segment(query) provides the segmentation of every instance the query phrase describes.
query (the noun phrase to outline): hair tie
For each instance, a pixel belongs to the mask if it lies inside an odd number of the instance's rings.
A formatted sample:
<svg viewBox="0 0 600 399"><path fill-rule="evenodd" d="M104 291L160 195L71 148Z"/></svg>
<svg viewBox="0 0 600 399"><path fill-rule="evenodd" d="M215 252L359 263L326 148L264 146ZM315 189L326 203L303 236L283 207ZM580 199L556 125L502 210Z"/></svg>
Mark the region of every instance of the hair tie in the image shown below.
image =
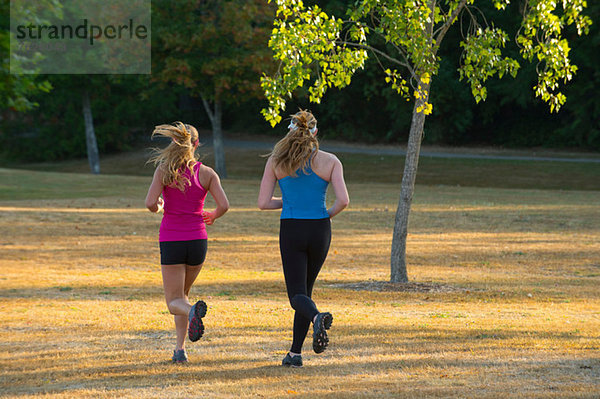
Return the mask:
<svg viewBox="0 0 600 399"><path fill-rule="evenodd" d="M297 128L297 126L294 122L290 122L288 129L292 129L293 130ZM308 129L311 134L313 134L315 133L317 128L316 125L312 128Z"/></svg>

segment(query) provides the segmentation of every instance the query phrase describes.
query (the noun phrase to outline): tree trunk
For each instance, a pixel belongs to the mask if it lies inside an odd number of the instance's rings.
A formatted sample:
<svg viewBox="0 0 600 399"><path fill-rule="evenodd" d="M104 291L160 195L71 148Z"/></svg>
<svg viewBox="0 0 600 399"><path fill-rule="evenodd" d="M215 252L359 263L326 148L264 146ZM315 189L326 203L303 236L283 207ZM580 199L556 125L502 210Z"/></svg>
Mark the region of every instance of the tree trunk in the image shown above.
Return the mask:
<svg viewBox="0 0 600 399"><path fill-rule="evenodd" d="M219 101L215 101L214 119L213 128L213 141L215 160L215 167L217 172L221 178L227 178L227 174L226 170L224 148L222 133L222 114L221 105Z"/></svg>
<svg viewBox="0 0 600 399"><path fill-rule="evenodd" d="M93 174L100 174L100 169L99 156L93 121L92 113L88 91L85 89L82 95L83 112L85 127L86 143L88 159L92 175Z"/></svg>
<svg viewBox="0 0 600 399"><path fill-rule="evenodd" d="M213 138L213 146L215 161L215 169L221 179L227 178L227 174L226 170L223 139L222 134L222 113L220 100L216 99L214 102L214 111L212 110L207 100L202 95L201 99L211 122Z"/></svg>
<svg viewBox="0 0 600 399"><path fill-rule="evenodd" d="M401 186L401 194L395 218L391 254L391 282L408 282L406 255L406 245L408 228L409 216L413 195L421 143L425 119L426 115L422 112L418 112L417 109L427 102L428 94L423 98L416 99L414 106L408 143L406 155L404 171ZM429 85L421 84L420 88L421 92L429 93Z"/></svg>

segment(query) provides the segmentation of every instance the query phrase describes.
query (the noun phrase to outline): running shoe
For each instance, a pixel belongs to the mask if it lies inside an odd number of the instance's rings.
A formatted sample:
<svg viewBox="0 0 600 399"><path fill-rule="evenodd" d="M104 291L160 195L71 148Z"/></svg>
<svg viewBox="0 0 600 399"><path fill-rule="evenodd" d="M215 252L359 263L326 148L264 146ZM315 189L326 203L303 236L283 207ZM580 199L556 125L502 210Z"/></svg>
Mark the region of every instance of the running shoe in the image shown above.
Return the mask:
<svg viewBox="0 0 600 399"><path fill-rule="evenodd" d="M302 359L303 358L299 355L295 356L292 356L288 353L282 362L282 366L289 367L295 367L293 368L301 367L303 366Z"/></svg>
<svg viewBox="0 0 600 399"><path fill-rule="evenodd" d="M184 348L180 350L174 350L174 353L172 358L172 362L175 363L187 363L188 361L188 357L186 352Z"/></svg>
<svg viewBox="0 0 600 399"><path fill-rule="evenodd" d="M327 348L329 341L326 330L330 328L333 320L333 316L328 312L324 312L318 314L313 325L313 349L315 353L321 353Z"/></svg>
<svg viewBox="0 0 600 399"><path fill-rule="evenodd" d="M188 320L189 318L188 332L188 336L191 342L195 342L199 340L202 336L204 332L204 327L202 319L206 314L207 310L207 306L205 302L200 300L194 305L193 305L189 313Z"/></svg>

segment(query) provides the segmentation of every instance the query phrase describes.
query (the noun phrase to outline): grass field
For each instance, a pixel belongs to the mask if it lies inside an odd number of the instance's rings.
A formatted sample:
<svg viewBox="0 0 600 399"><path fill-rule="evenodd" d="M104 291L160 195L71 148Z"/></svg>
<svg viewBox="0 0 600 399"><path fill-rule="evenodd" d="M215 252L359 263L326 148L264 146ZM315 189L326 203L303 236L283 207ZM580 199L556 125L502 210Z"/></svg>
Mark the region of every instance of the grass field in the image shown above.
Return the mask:
<svg viewBox="0 0 600 399"><path fill-rule="evenodd" d="M278 212L260 212L255 205L263 161L254 151L228 153L231 179L223 181L231 203L231 211L210 228L208 259L191 294L208 302L207 333L200 342L188 345L189 365L169 364L174 342L173 322L164 305L156 237L160 218L142 208L152 169L143 165L143 153L111 157L102 165L106 175L96 176L78 173L85 161L44 166L49 172L0 169L0 363L0 398L183 398L197 397L426 398L598 398L600 389L600 166L563 163L446 160L422 159L408 239L409 285L387 285L394 212L399 194L400 158L339 154L345 164L351 200L350 208L334 219L332 248L313 294L320 309L334 313L330 348L320 356L313 353L307 338L302 369L284 369L279 365L290 344L292 312L286 298L277 244Z"/></svg>

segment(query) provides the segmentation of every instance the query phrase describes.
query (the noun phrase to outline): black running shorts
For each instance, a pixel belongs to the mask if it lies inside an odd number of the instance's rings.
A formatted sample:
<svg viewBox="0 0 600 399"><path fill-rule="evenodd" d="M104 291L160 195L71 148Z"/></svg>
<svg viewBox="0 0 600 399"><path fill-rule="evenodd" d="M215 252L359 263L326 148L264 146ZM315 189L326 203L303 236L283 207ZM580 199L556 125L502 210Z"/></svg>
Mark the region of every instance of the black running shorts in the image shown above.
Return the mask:
<svg viewBox="0 0 600 399"><path fill-rule="evenodd" d="M185 264L191 266L201 265L205 259L207 251L207 239L196 239L198 240L182 241L164 241L160 243L161 264L166 265Z"/></svg>

